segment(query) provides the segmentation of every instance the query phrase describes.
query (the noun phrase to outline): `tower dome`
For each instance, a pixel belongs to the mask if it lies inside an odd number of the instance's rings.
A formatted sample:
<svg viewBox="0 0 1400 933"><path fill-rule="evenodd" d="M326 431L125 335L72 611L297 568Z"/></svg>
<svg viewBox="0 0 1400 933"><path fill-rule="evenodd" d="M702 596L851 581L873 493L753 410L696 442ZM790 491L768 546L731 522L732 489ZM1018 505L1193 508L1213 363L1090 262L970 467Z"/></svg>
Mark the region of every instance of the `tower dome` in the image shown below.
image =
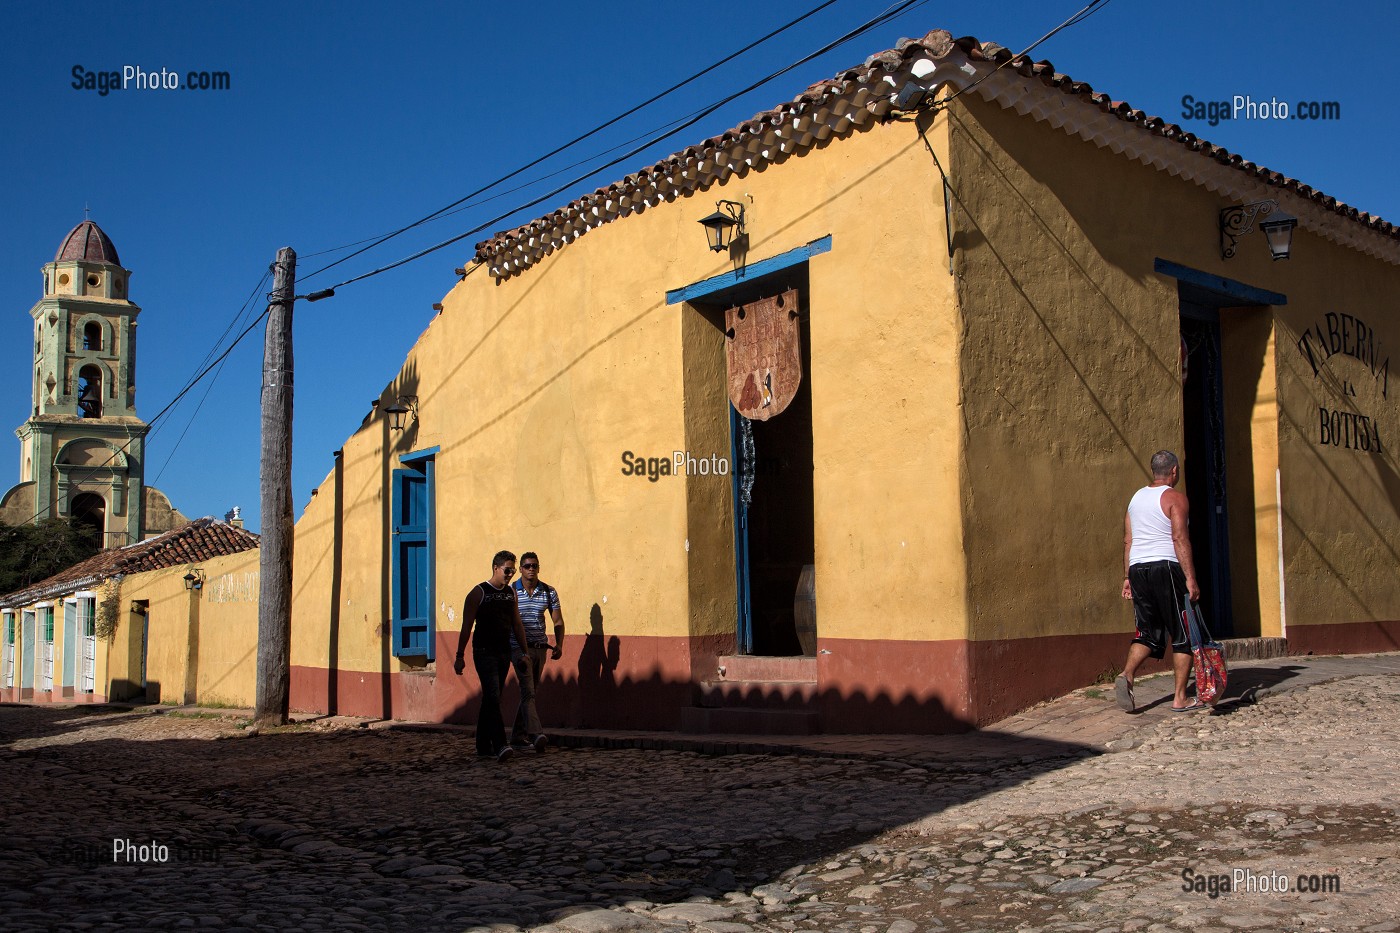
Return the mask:
<svg viewBox="0 0 1400 933"><path fill-rule="evenodd" d="M69 232L63 240L55 256L55 261L81 261L100 262L121 265L117 252L111 240L97 224L90 220L84 220Z"/></svg>

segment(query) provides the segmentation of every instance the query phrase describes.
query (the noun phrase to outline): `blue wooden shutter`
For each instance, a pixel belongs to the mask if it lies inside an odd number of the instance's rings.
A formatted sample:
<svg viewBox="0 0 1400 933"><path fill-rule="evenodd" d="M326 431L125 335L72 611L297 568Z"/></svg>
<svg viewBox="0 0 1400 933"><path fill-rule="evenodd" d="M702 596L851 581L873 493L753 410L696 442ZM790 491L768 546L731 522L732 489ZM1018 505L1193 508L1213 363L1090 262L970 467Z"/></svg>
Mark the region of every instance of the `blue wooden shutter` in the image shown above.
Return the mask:
<svg viewBox="0 0 1400 933"><path fill-rule="evenodd" d="M431 499L431 460L426 473L412 468L393 470L393 522L392 533L393 591L392 649L393 655L434 658L432 560L430 535Z"/></svg>
<svg viewBox="0 0 1400 933"><path fill-rule="evenodd" d="M32 688L34 683L35 653L35 616L33 612L23 612L22 621L21 688Z"/></svg>
<svg viewBox="0 0 1400 933"><path fill-rule="evenodd" d="M64 633L63 644L63 670L61 686L70 687L74 686L75 666L77 647L77 603L64 601L63 626Z"/></svg>

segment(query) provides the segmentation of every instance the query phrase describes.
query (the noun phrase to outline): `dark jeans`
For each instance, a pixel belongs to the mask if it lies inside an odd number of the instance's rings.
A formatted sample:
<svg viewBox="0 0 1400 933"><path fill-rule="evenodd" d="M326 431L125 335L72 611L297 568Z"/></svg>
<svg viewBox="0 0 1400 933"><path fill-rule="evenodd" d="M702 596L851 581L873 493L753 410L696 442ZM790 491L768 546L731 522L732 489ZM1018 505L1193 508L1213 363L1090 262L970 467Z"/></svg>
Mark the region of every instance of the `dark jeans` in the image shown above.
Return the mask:
<svg viewBox="0 0 1400 933"><path fill-rule="evenodd" d="M509 653L480 653L473 651L473 660L481 685L481 699L476 731L476 746L478 754L495 756L507 743L505 728L501 711L501 695L511 662Z"/></svg>
<svg viewBox="0 0 1400 933"><path fill-rule="evenodd" d="M537 712L536 695L549 649L544 647L529 647L514 664L520 691L520 701L511 732L512 743L523 744L543 732Z"/></svg>

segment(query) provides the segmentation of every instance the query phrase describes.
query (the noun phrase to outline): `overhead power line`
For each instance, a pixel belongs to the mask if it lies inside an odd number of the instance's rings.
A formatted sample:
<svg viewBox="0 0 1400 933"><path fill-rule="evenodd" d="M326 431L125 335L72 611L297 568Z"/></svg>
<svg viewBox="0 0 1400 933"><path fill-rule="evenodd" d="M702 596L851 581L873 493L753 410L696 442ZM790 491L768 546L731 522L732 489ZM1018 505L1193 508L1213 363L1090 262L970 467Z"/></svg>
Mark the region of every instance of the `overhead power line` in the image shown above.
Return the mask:
<svg viewBox="0 0 1400 933"><path fill-rule="evenodd" d="M410 230L447 213L467 201L519 175L612 126L704 76L833 5L838 0L827 0L816 7L675 84L539 157L422 218L379 237L373 237L323 252L331 252L373 240L368 245L301 277L303 282Z"/></svg>
<svg viewBox="0 0 1400 933"><path fill-rule="evenodd" d="M706 107L674 127L650 138L646 142L550 191L459 234L398 260L344 280L317 293L318 297L327 297L341 287L361 281L402 266L483 231L520 212L536 206L604 171L629 160L656 144L692 126L724 106L787 73L882 25L915 7L924 5L929 0L901 0L882 13L819 49Z"/></svg>
<svg viewBox="0 0 1400 933"><path fill-rule="evenodd" d="M267 308L250 322L222 352L185 383L184 387L155 415L145 422L154 429L166 415L176 407L182 398L186 395L213 370L220 365L268 313ZM128 437L127 441L118 448L114 449L105 461L90 466L85 474L71 479L70 483L77 485L91 479L125 453L134 441L135 437ZM52 504L46 503L35 511L34 520L38 521L52 510ZM245 301L243 308L234 316L234 323L242 318L249 302ZM256 295L262 284L261 279L249 301ZM269 273L264 273L264 281ZM226 327L225 334L230 330ZM148 432L147 437L154 432Z"/></svg>
<svg viewBox="0 0 1400 933"><path fill-rule="evenodd" d="M935 103L934 107L944 106L971 90L1011 63L1023 58L1036 48L1058 33L1082 22L1107 5L1112 0L1093 0L1091 2L1031 44L1018 54L1011 57L969 85L939 102Z"/></svg>
<svg viewBox="0 0 1400 933"><path fill-rule="evenodd" d="M226 354L214 371L204 392L181 433L167 455L155 477L149 484L154 485L158 482L188 433L218 379L227 360ZM269 273L265 273L249 295L240 311L232 318L229 325L216 341L199 365L203 366L216 351L224 338L238 323L244 316L258 293L269 277Z"/></svg>

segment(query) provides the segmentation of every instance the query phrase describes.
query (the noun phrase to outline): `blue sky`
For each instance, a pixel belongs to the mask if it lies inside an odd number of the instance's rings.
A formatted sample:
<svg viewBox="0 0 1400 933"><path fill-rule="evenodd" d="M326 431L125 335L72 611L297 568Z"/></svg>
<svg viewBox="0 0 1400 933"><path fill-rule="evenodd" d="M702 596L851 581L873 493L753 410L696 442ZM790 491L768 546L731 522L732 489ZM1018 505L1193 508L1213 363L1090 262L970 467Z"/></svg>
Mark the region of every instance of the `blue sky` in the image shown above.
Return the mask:
<svg viewBox="0 0 1400 933"><path fill-rule="evenodd" d="M755 3L588 2L372 4L352 1L289 4L115 3L6 4L0 11L0 341L0 492L18 481L18 442L10 433L30 412L30 309L42 293L40 269L89 206L133 274L130 295L140 305L137 413L149 420L179 392L233 322L280 245L298 250L302 276L344 253L312 254L393 229L450 203L813 8L820 0ZM1117 0L1033 52L1073 77L1374 214L1400 221L1400 192L1388 172L1398 138L1386 47L1400 32L1400 4L1379 1L1339 4ZM541 205L421 260L296 309L296 404L293 494L298 514L430 318L478 241L762 111L905 37L940 27L1021 50L1088 1L918 4L899 18L739 99L683 133ZM250 527L258 527L259 394L263 328L259 326L232 352L213 385L201 383L152 430L146 477L191 518L241 505ZM888 8L891 0L839 0L804 23L524 177L530 180L650 132L804 56ZM459 234L583 171L579 169L427 225L304 283L299 292L333 283ZM1337 101L1341 118L1332 122L1186 120L1181 99L1228 100L1235 94L1285 101ZM230 73L229 90L97 92L72 88L74 65L95 73L124 67ZM265 285L238 330L262 310Z"/></svg>

